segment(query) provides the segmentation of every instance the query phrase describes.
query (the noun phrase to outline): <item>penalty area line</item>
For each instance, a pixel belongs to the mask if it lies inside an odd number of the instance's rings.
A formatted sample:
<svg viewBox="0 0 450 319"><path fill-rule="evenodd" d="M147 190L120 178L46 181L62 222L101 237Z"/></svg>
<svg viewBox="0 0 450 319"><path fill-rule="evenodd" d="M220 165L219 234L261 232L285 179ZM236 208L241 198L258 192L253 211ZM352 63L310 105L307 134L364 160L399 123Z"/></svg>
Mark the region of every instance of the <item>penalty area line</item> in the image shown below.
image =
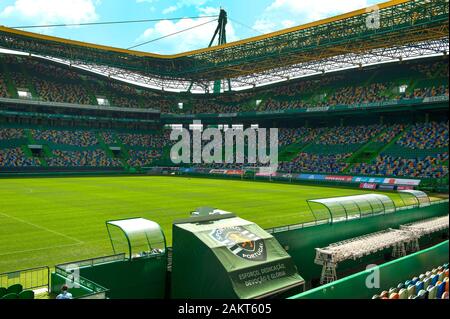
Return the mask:
<svg viewBox="0 0 450 319"><path fill-rule="evenodd" d="M0 256L4 256L13 254L17 254L31 252L45 250L60 248L68 247L73 246L81 245L83 243L75 243L73 244L69 244L52 246L39 248L24 250L8 252L6 253L0 254Z"/></svg>
<svg viewBox="0 0 450 319"><path fill-rule="evenodd" d="M54 231L45 227L41 226L35 224L21 219L16 217L14 217L4 213L0 213L0 215L17 221L28 225L34 227L63 237L70 240L74 241L78 244L83 244L84 242L77 239L73 237L69 236L66 235L56 231Z"/></svg>

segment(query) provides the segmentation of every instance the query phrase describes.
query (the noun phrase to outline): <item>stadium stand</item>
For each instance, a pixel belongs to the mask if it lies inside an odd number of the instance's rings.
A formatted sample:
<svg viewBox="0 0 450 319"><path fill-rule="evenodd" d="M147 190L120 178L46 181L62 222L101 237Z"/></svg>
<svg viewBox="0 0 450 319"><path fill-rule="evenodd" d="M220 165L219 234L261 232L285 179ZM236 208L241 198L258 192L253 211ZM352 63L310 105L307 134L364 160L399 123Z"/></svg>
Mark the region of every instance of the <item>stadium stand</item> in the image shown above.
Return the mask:
<svg viewBox="0 0 450 319"><path fill-rule="evenodd" d="M396 142L381 153L370 163L357 163L351 168L351 172L359 174L370 175L397 176L426 177L439 178L448 175L448 122L432 122L428 123L418 123L414 125L408 130L406 130ZM402 133L402 126L397 125L378 138L376 142L390 142L393 138L395 133Z"/></svg>
<svg viewBox="0 0 450 319"><path fill-rule="evenodd" d="M120 162L114 159L109 158L103 150L74 151L70 151L54 150L52 153L54 157L50 157L47 161L49 166L64 167L77 167L81 166L94 167L108 167L121 166Z"/></svg>
<svg viewBox="0 0 450 319"><path fill-rule="evenodd" d="M397 176L427 178L440 178L448 176L448 122L417 123L408 127L403 124L306 128L307 127L283 128L279 129L279 146L282 154L284 149L289 150L289 154L281 158L278 170L282 172L297 173L329 173L338 174L347 172L370 176ZM163 156L164 149L176 142L169 142L169 131L162 133L158 131L140 132L107 130L98 132L82 128L72 130L24 128L0 128L0 161L2 167L38 167L42 165L52 167L122 167L126 165L134 167L148 166L158 160L169 160L168 155ZM371 143L384 149L368 162L349 162L355 152ZM27 144L44 144L50 148L38 158L27 153ZM218 169L242 169L243 164L197 164L192 167ZM108 150L107 145L121 146L121 152L116 157ZM245 167L252 167L252 163L246 163ZM202 141L203 146L209 141Z"/></svg>
<svg viewBox="0 0 450 319"><path fill-rule="evenodd" d="M39 159L27 158L25 154L21 148L17 147L18 148L12 148L0 149L0 167L8 168L15 167L22 167L39 166L40 164Z"/></svg>
<svg viewBox="0 0 450 319"><path fill-rule="evenodd" d="M45 141L46 143L59 144L70 145L84 147L96 145L98 144L98 140L92 132L76 130L72 131L56 130L30 130L35 140L40 141Z"/></svg>
<svg viewBox="0 0 450 319"><path fill-rule="evenodd" d="M445 264L425 273L404 282L399 283L397 287L393 287L388 290L384 290L378 295L374 295L372 299L449 299L449 273L448 264Z"/></svg>
<svg viewBox="0 0 450 319"><path fill-rule="evenodd" d="M377 102L381 102L440 96L448 96L448 61L442 60L431 63L431 68L427 68L430 63L422 62L413 62L386 67L386 71L392 72L395 78L382 76L382 70L378 69L366 71L362 70L327 76L318 76L313 79L297 80L290 84L260 89L251 93L227 94L220 97L207 98L188 95L184 98L190 107L179 109L175 103L176 97L169 94L164 95L147 89L141 89L102 77L83 73L83 71L41 60L25 57L7 55L0 58L15 90L24 89L30 91L32 98L45 101L73 103L84 105L98 105L98 97L102 97L109 106L136 108L155 108L164 113L184 113L188 114L209 113L229 113L251 111L272 111L342 105L358 105ZM0 96L8 96L5 79L0 78ZM255 99L262 101L258 105L254 104ZM406 87L404 92L399 92L402 86Z"/></svg>

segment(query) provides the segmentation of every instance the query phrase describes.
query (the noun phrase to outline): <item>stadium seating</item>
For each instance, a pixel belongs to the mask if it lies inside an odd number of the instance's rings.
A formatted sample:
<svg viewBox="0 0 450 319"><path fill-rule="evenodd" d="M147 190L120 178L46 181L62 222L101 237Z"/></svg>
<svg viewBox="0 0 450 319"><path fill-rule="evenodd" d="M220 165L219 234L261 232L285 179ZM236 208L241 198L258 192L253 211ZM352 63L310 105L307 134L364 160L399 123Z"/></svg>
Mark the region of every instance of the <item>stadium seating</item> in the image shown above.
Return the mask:
<svg viewBox="0 0 450 319"><path fill-rule="evenodd" d="M409 63L387 67L387 71L395 76L387 78L383 75L383 69L330 75L295 81L273 87L263 88L253 92L226 94L211 98L187 96L187 106L181 109L177 107L176 98L168 94L163 95L156 91L141 89L99 76L92 75L70 67L32 58L3 55L0 60L7 68L11 84L16 89L24 89L29 90L33 98L45 101L74 103L84 105L90 104L98 105L97 97L104 97L110 106L140 108L155 108L164 113L185 113L189 114L208 113L231 113L249 111L269 111L343 105L358 105L370 103L448 95L448 61L422 62ZM0 96L8 96L6 77L0 77ZM400 85L407 85L406 91L400 93L399 89ZM259 98L261 103L255 103Z"/></svg>
<svg viewBox="0 0 450 319"><path fill-rule="evenodd" d="M0 149L0 167L4 167L8 168L15 167L35 167L40 165L40 159L28 158L20 147L15 147L17 148L12 148Z"/></svg>
<svg viewBox="0 0 450 319"><path fill-rule="evenodd" d="M279 150L289 149L288 155L283 155L277 169L282 172L303 173L328 173L337 174L348 173L371 176L394 176L428 178L439 178L448 176L448 122L428 122L408 126L401 124L383 125L323 127L313 128L300 127L279 129ZM53 167L113 167L118 168L126 166L140 167L150 165L157 160L169 160L163 150L176 142L169 139L169 130L164 133L156 131L143 132L106 130L98 132L81 128L69 130L59 129L29 128L12 127L0 129L0 167L11 168L48 166ZM351 155L369 143L377 146L382 151L367 162L350 162ZM243 169L243 164L195 164L194 167L224 169ZM27 144L41 144L49 148L38 157L33 157L27 149ZM120 158L115 158L107 146L121 146ZM245 163L245 167L252 167L252 163ZM209 141L202 141L204 145Z"/></svg>
<svg viewBox="0 0 450 319"><path fill-rule="evenodd" d="M98 140L92 132L88 131L84 131L76 130L72 131L58 130L30 130L35 140L40 141L45 141L46 143L50 143L59 145L63 144L66 145L70 145L84 147L96 145L98 144Z"/></svg>
<svg viewBox="0 0 450 319"><path fill-rule="evenodd" d="M398 176L403 176L427 178L440 178L448 175L448 162L449 158L448 149L448 122L430 122L428 123L420 123L413 125L410 129L405 131L395 143L386 149L370 163L357 163L351 169L352 173L367 175ZM376 139L377 142L386 143L390 142L397 134L403 132L402 126L397 125L380 136Z"/></svg>
<svg viewBox="0 0 450 319"><path fill-rule="evenodd" d="M161 153L155 150L151 151L141 150L130 150L129 153L130 157L127 162L130 166L139 167L145 166L150 164L156 159L161 157Z"/></svg>
<svg viewBox="0 0 450 319"><path fill-rule="evenodd" d="M398 286L383 291L379 294L373 296L372 299L449 299L449 273L448 264L445 264L425 273L404 282L399 283Z"/></svg>
<svg viewBox="0 0 450 319"><path fill-rule="evenodd" d="M104 150L71 151L54 150L52 153L54 157L47 158L47 162L50 167L115 167L120 167L121 165L120 161L108 157Z"/></svg>
<svg viewBox="0 0 450 319"><path fill-rule="evenodd" d="M0 299L34 299L35 293L31 290L23 290L23 288L21 284L15 284L6 288L4 287L0 287Z"/></svg>

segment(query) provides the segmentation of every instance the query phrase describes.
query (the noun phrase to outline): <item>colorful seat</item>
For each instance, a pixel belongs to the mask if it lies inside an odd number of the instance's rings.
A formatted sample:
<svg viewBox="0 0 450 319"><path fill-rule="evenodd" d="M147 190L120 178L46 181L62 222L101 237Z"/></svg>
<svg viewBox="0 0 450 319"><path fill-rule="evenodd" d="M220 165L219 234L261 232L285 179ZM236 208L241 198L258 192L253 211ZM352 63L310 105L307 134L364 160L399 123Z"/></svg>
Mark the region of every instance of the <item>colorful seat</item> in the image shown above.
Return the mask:
<svg viewBox="0 0 450 319"><path fill-rule="evenodd" d="M437 295L436 297L440 299L442 295L445 291L445 282L438 282L437 285Z"/></svg>
<svg viewBox="0 0 450 319"><path fill-rule="evenodd" d="M427 277L423 280L424 285L424 289L425 289L429 288L427 287L430 286L431 282L431 278Z"/></svg>
<svg viewBox="0 0 450 319"><path fill-rule="evenodd" d="M382 291L380 295L381 299L382 298L386 297L386 299L389 295L388 291Z"/></svg>
<svg viewBox="0 0 450 319"><path fill-rule="evenodd" d="M400 299L400 297L398 293L392 293L391 295L390 293L389 299Z"/></svg>
<svg viewBox="0 0 450 319"><path fill-rule="evenodd" d="M427 299L428 297L428 292L422 289L422 290L419 291L417 295L418 299Z"/></svg>
<svg viewBox="0 0 450 319"><path fill-rule="evenodd" d="M389 295L394 294L392 293L397 293L398 290L395 288L390 288L389 291Z"/></svg>
<svg viewBox="0 0 450 319"><path fill-rule="evenodd" d="M428 294L428 298L431 299L436 299L437 291L437 290L436 286L430 286L427 288Z"/></svg>
<svg viewBox="0 0 450 319"><path fill-rule="evenodd" d="M422 281L418 281L416 284L416 291L419 291L424 289L424 283Z"/></svg>
<svg viewBox="0 0 450 319"><path fill-rule="evenodd" d="M416 286L411 284L407 289L408 295L408 297L414 296L416 293Z"/></svg>
<svg viewBox="0 0 450 319"><path fill-rule="evenodd" d="M438 280L439 280L439 276L437 275L433 275L431 278L431 282L430 284L434 286L434 284L435 286Z"/></svg>
<svg viewBox="0 0 450 319"><path fill-rule="evenodd" d="M408 294L407 289L402 288L401 290L400 288L399 294L399 298L402 299L406 299L408 298Z"/></svg>

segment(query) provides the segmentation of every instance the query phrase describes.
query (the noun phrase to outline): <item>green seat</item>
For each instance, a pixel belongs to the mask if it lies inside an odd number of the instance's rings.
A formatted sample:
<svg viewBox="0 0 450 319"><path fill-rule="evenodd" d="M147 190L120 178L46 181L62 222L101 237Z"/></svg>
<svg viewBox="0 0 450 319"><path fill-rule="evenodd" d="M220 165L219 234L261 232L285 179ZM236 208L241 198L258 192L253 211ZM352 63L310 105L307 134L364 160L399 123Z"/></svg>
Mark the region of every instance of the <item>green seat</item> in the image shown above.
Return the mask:
<svg viewBox="0 0 450 319"><path fill-rule="evenodd" d="M32 290L25 290L21 292L18 295L19 299L34 299L35 294L34 293Z"/></svg>
<svg viewBox="0 0 450 319"><path fill-rule="evenodd" d="M436 299L437 294L437 290L436 286L430 286L427 288L428 292L428 299Z"/></svg>
<svg viewBox="0 0 450 319"><path fill-rule="evenodd" d="M431 278L427 277L429 278L425 278L425 280L423 280L424 284L424 289L427 289L428 285L429 287L431 283Z"/></svg>
<svg viewBox="0 0 450 319"><path fill-rule="evenodd" d="M400 299L408 299L408 293L406 289L402 288L403 289L400 289L399 293Z"/></svg>
<svg viewBox="0 0 450 319"><path fill-rule="evenodd" d="M414 289L417 288L413 285L410 285L407 289L408 297L412 297L413 296L416 294L416 290Z"/></svg>
<svg viewBox="0 0 450 319"><path fill-rule="evenodd" d="M15 293L9 293L5 295L0 299L18 299L18 295Z"/></svg>
<svg viewBox="0 0 450 319"><path fill-rule="evenodd" d="M3 296L7 294L7 289L3 287L0 287L0 298L4 297Z"/></svg>
<svg viewBox="0 0 450 319"><path fill-rule="evenodd" d="M10 286L9 286L7 290L8 294L11 293L19 294L23 289L23 286L20 284L15 284Z"/></svg>

